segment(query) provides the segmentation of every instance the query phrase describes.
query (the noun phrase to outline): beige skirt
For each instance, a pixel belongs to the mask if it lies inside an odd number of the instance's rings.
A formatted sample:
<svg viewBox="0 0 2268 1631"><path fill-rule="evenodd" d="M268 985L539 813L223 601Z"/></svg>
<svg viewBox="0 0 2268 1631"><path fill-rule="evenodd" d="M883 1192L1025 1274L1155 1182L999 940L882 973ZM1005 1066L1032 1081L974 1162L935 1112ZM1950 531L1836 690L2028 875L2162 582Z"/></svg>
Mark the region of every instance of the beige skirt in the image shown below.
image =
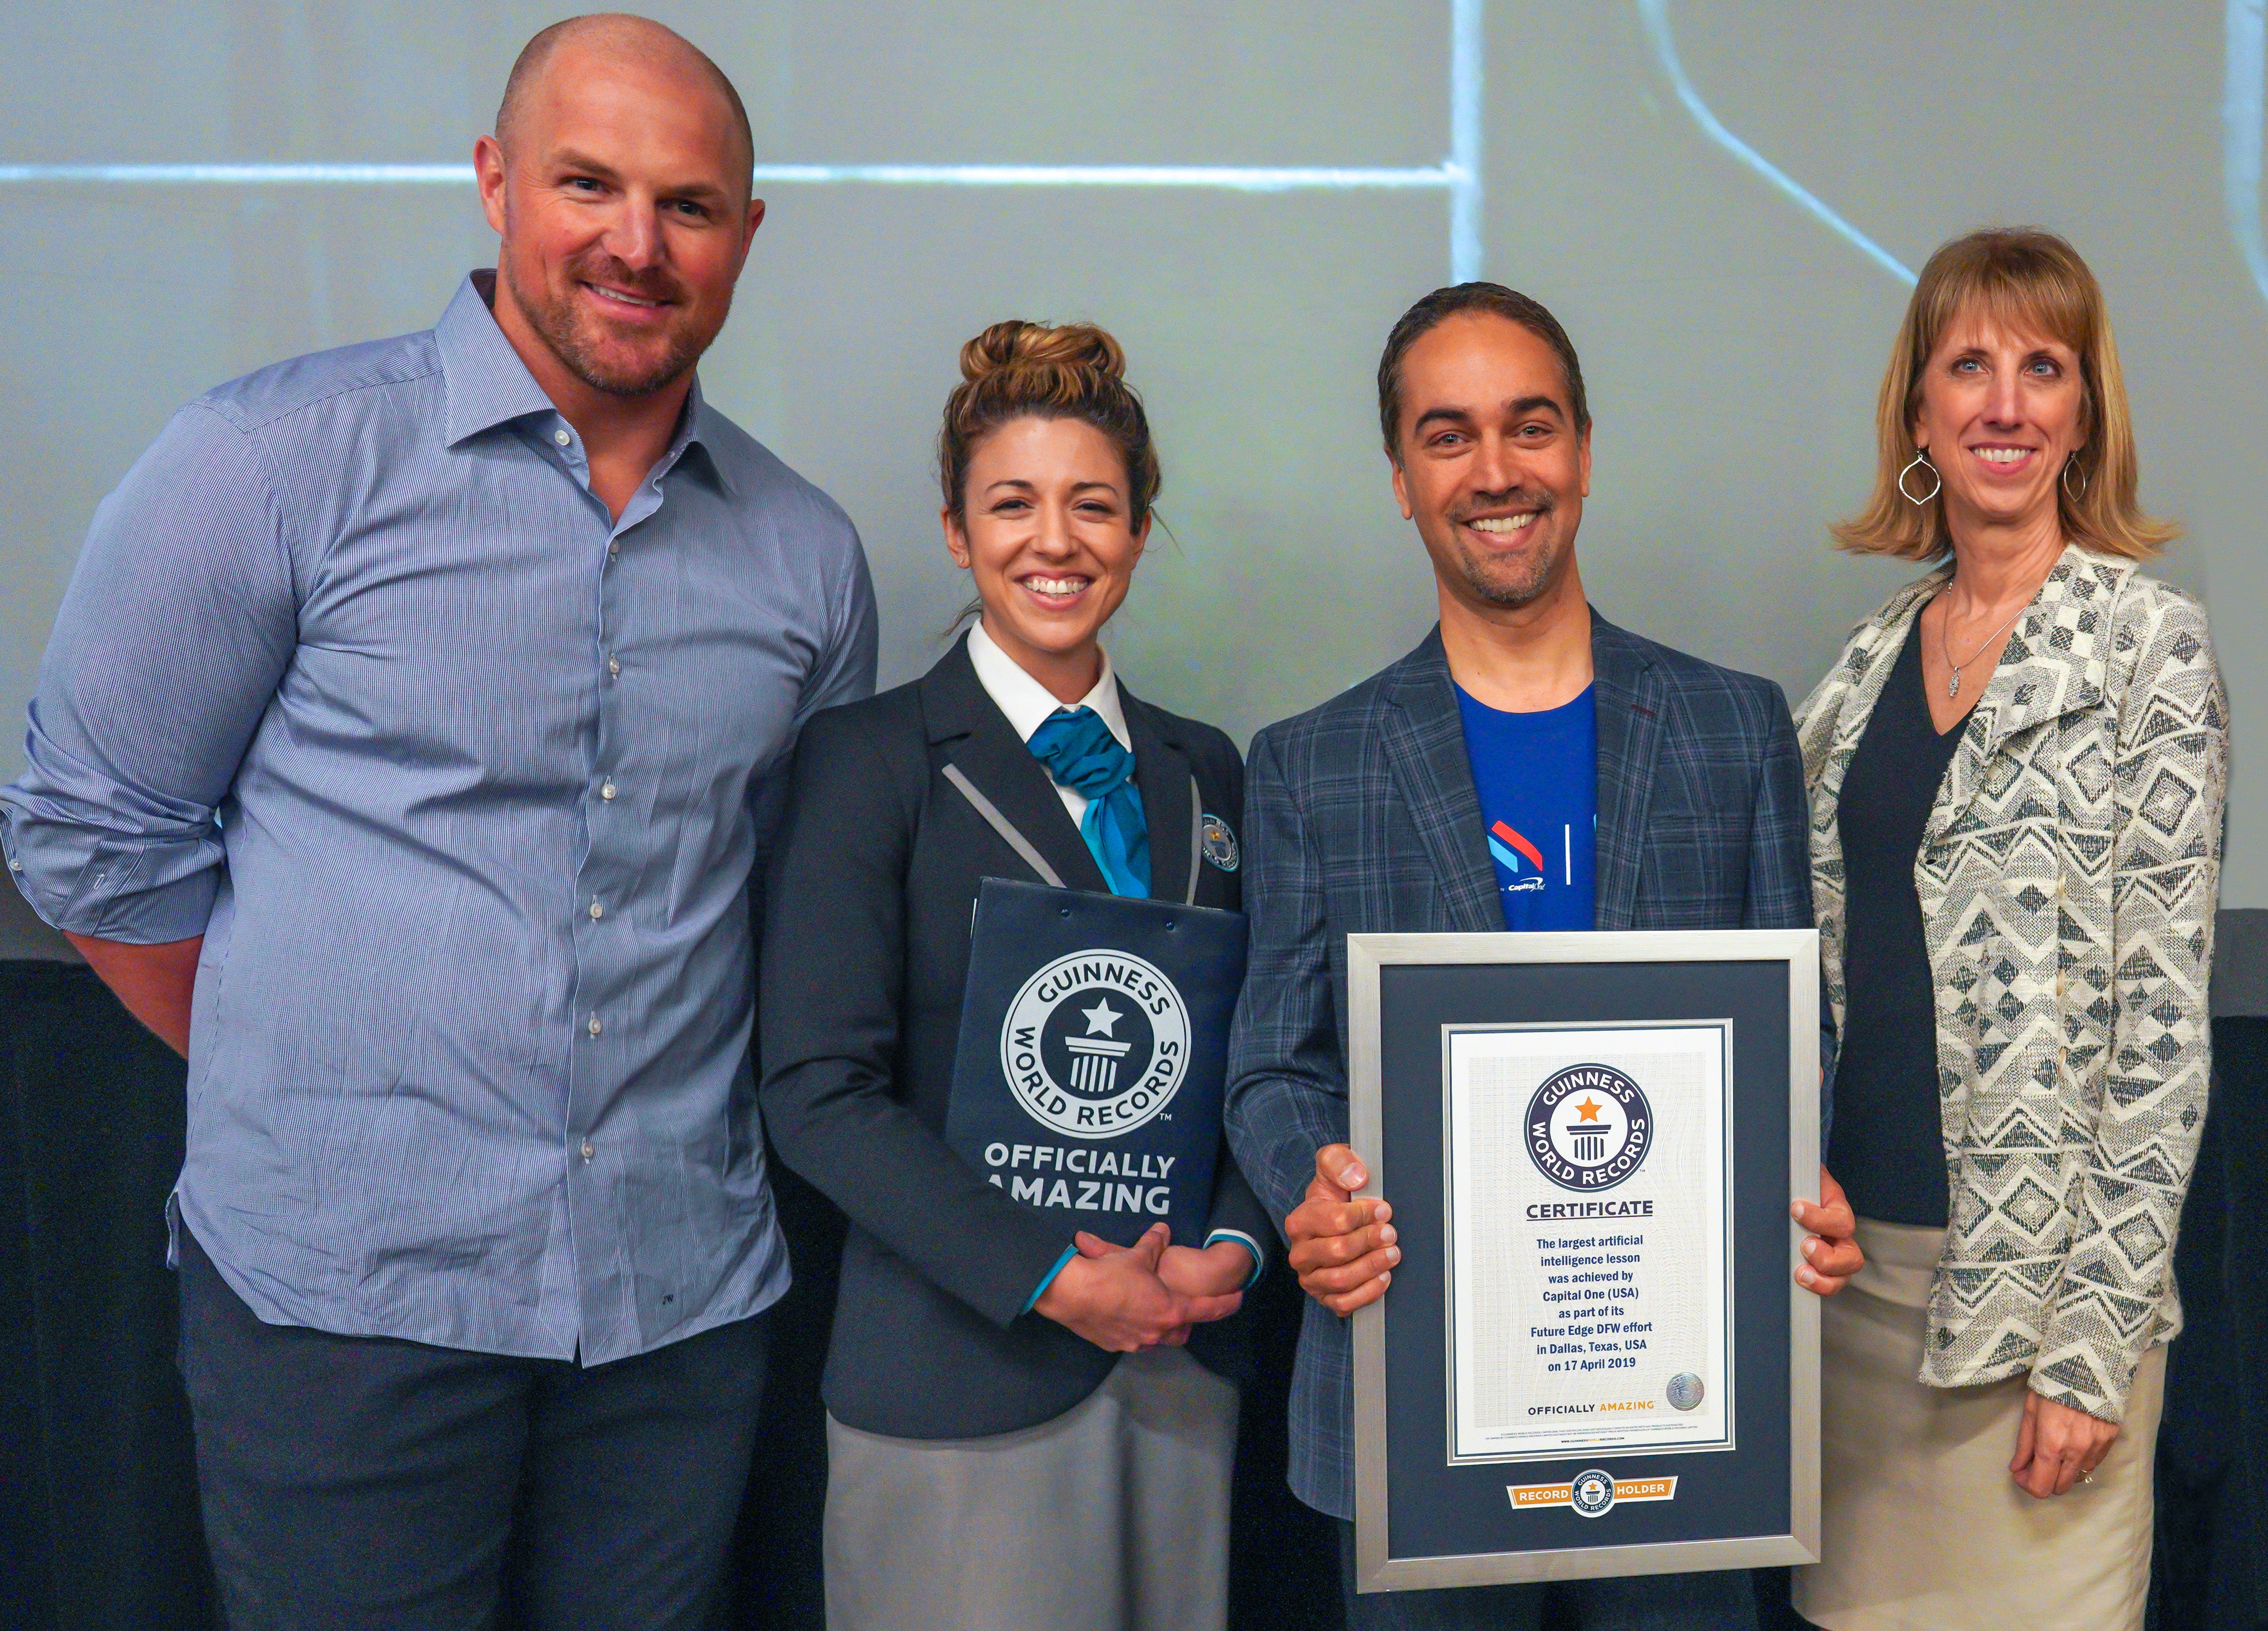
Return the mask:
<svg viewBox="0 0 2268 1631"><path fill-rule="evenodd" d="M2025 1493L2009 1475L2028 1386L2023 1376L1972 1387L1940 1389L1918 1383L1929 1288L1945 1231L1860 1220L1857 1232L1867 1265L1822 1311L1822 1563L1794 1571L1793 1602L1804 1617L1832 1631L2136 1631L2142 1626L2149 1578L2154 1513L2151 1471L2162 1397L2165 1348L2153 1348L2137 1370L2123 1429L2090 1484L2042 1501Z"/></svg>
<svg viewBox="0 0 2268 1631"><path fill-rule="evenodd" d="M828 1631L1222 1631L1226 1620L1229 1506L1239 1411L1237 1389L1175 1348L1125 1355L1097 1391L1062 1416L1031 1428L986 1438L928 1441L884 1437L828 1419L829 1480L824 1522L825 1589Z"/></svg>

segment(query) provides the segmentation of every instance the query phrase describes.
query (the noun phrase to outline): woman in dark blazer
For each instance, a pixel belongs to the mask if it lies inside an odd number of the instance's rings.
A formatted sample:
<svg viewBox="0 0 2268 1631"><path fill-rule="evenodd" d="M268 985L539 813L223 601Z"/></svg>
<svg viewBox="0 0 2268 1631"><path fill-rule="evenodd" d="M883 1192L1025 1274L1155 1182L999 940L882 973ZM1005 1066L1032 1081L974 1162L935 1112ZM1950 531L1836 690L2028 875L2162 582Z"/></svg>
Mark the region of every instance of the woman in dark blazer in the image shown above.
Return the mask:
<svg viewBox="0 0 2268 1631"><path fill-rule="evenodd" d="M1120 687L1098 639L1139 562L1160 475L1145 420L1116 342L1097 328L1008 322L968 342L939 444L946 543L977 588L982 620L919 681L816 717L803 734L769 894L762 987L763 1114L780 1156L841 1207L850 1221L823 1392L828 1411L828 1613L832 1631L1217 1627L1225 1624L1229 1488L1236 1434L1237 1390L1182 1347L1195 1328L1232 1313L1263 1265L1270 1222L1223 1147L1208 1239L1170 1243L1161 1223L1132 1248L1113 1248L1014 1200L954 1156L943 1137L979 882L1055 876L1069 887L1237 909L1242 766L1222 732L1141 702Z"/></svg>

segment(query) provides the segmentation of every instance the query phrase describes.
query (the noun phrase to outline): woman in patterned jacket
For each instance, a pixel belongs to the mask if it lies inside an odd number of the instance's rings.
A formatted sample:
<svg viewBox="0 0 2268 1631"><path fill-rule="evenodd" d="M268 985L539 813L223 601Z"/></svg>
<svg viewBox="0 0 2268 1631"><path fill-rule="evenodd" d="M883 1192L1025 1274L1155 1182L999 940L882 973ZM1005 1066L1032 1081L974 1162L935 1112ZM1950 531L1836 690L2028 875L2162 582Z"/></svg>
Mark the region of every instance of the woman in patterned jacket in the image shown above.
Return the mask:
<svg viewBox="0 0 2268 1631"><path fill-rule="evenodd" d="M2171 1249L2205 1112L2209 1073L2207 994L2227 774L2226 702L2199 604L2139 570L2174 533L2139 509L2137 459L2118 362L2098 283L2069 244L2038 230L1992 230L1944 245L1920 275L1879 398L1879 482L1867 509L1836 531L1844 547L1933 563L1857 628L1798 718L1811 796L1815 902L1837 1045L1829 1161L1855 1206L1867 1266L1823 1311L1822 1563L1797 1574L1798 1608L1832 1630L2140 1627L2149 1571L2152 1464L2167 1344L2180 1328Z"/></svg>

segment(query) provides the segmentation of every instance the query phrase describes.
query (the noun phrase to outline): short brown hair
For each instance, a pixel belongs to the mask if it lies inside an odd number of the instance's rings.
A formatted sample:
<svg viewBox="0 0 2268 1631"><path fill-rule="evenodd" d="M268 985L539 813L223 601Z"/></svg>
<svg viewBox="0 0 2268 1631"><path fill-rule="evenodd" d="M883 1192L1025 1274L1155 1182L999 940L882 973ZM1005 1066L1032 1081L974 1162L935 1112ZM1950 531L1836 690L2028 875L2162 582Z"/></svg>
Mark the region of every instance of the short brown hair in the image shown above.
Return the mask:
<svg viewBox="0 0 2268 1631"><path fill-rule="evenodd" d="M1012 420L1027 417L1074 419L1095 428L1112 442L1125 465L1130 527L1139 531L1163 485L1160 465L1141 398L1125 378L1126 360L1120 344L1101 327L1082 323L1050 326L1016 319L992 324L961 349L961 381L949 395L938 442L939 475L945 504L958 520L965 520L966 486L972 453L986 437Z"/></svg>
<svg viewBox="0 0 2268 1631"><path fill-rule="evenodd" d="M2058 481L2058 509L2066 539L2097 551L2132 559L2148 559L2177 534L2177 527L2144 514L2138 503L2138 462L2119 359L2100 286L2084 261L2066 239L2039 227L1984 229L1949 241L1934 252L1920 275L1896 340L1877 402L1878 465L1874 489L1863 511L1831 529L1842 548L1928 562L1951 552L1940 496L1916 505L1900 491L1899 479L1919 452L1912 435L1926 365L1949 328L1966 316L1982 316L2013 328L2037 332L2069 346L2080 360L2083 444Z"/></svg>
<svg viewBox="0 0 2268 1631"><path fill-rule="evenodd" d="M1384 449L1398 467L1400 460L1398 434L1402 400L1401 368L1406 353L1419 338L1449 318L1471 312L1500 317L1529 331L1548 344L1559 362L1578 433L1589 431L1591 422L1579 357L1563 327L1546 307L1532 298L1497 283L1476 281L1438 289L1418 301L1403 314L1390 332L1379 364L1377 381Z"/></svg>

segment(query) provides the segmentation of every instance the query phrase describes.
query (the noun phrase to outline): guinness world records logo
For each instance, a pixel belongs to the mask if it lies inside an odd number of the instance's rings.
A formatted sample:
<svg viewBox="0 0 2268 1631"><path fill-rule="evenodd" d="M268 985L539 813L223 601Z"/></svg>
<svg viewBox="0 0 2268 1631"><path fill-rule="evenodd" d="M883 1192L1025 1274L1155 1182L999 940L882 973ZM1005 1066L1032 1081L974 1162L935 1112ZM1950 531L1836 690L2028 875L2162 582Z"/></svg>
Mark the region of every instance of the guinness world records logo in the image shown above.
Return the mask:
<svg viewBox="0 0 2268 1631"><path fill-rule="evenodd" d="M1604 1470L1593 1468L1577 1473L1570 1483L1569 1503L1579 1516L1594 1518L1602 1516L1615 1505L1617 1492L1615 1479Z"/></svg>
<svg viewBox="0 0 2268 1631"><path fill-rule="evenodd" d="M1636 1172L1651 1149L1653 1130L1651 1107L1642 1090L1628 1075L1612 1067L1588 1062L1564 1069L1544 1080L1531 1098L1525 1120L1524 1142L1537 1169L1556 1186L1576 1192L1594 1193L1615 1187Z"/></svg>
<svg viewBox="0 0 2268 1631"><path fill-rule="evenodd" d="M1027 1114L1054 1131L1083 1139L1108 1139L1142 1126L1166 1111L1186 1074L1189 1051L1189 1012L1179 991L1164 973L1141 957L1091 949L1057 958L1032 974L1009 1006L999 1039L1002 1069L1012 1093Z"/></svg>

